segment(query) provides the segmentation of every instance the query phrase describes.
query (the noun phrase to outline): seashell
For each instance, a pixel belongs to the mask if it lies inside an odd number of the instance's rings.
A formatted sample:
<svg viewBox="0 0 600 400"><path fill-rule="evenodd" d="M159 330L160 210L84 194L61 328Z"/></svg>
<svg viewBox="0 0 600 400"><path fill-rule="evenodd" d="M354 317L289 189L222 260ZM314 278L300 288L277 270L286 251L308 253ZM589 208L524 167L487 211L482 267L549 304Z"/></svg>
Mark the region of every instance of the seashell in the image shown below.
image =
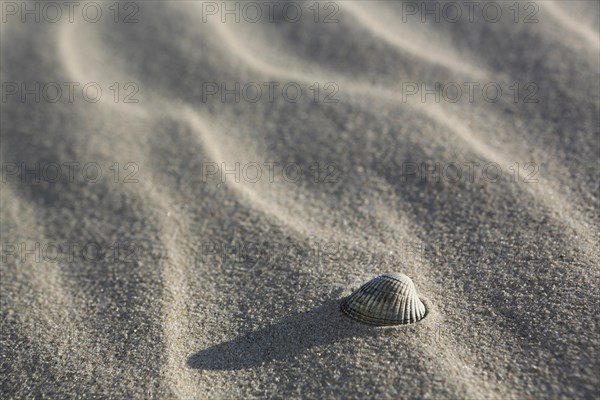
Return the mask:
<svg viewBox="0 0 600 400"><path fill-rule="evenodd" d="M413 281L406 275L399 273L387 273L377 277L366 283L341 302L341 310L350 317L365 324L382 326L414 323L424 318L426 311L424 304L418 298Z"/></svg>

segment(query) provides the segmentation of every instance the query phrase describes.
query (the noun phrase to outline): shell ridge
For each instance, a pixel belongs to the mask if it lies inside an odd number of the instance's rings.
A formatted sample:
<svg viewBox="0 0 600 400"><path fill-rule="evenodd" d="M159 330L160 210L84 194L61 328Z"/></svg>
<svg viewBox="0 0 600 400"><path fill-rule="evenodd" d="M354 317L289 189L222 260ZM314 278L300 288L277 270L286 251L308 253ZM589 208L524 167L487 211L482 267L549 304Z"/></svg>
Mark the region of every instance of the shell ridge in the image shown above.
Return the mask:
<svg viewBox="0 0 600 400"><path fill-rule="evenodd" d="M426 314L426 308L417 295L415 286L411 279L405 275L396 273L381 275L366 283L341 302L341 310L350 317L361 322L376 325L390 325L414 323L422 319Z"/></svg>

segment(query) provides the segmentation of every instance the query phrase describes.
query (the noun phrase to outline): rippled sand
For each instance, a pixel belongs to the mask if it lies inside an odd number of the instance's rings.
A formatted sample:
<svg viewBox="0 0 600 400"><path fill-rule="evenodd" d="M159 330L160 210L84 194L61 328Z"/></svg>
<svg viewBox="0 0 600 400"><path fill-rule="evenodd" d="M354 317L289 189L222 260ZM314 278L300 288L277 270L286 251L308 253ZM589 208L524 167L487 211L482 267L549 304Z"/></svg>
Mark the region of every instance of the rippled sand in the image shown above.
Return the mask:
<svg viewBox="0 0 600 400"><path fill-rule="evenodd" d="M465 398L469 399L592 398L598 395L600 364L598 328L600 71L599 7L597 2L538 2L537 23L515 22L506 2L502 19L494 24L481 18L423 23L411 16L405 23L402 3L349 1L327 10L322 2L318 23L308 2L299 21L222 22L198 2L137 3L137 23L114 21L110 3L101 3L104 14L100 21L25 22L7 12L1 29L2 127L2 223L0 398L54 397L301 398ZM397 328L374 328L355 323L339 313L339 299L376 274L399 270L412 278L430 313L421 323ZM438 83L492 83L504 90L497 101L463 95L458 102L406 94L417 85ZM84 101L81 89L90 82L103 91L98 102ZM222 82L251 91L220 99ZM31 93L21 98L23 81L30 89L41 83L39 103ZM54 89L48 81L63 87L62 97L53 103ZM71 102L64 82L77 82ZM263 88L262 97L253 103L255 85ZM303 91L297 102L291 100L297 86ZM322 21L334 9L336 22ZM266 94L273 85L273 102Z"/></svg>

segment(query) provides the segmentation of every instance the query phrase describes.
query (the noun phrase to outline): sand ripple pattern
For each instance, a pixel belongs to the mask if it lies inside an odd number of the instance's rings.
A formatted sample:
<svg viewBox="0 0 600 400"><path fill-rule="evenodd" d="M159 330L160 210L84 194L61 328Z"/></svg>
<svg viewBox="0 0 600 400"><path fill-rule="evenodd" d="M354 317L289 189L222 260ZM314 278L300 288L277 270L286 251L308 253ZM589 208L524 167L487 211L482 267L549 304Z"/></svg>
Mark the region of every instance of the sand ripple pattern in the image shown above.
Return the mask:
<svg viewBox="0 0 600 400"><path fill-rule="evenodd" d="M3 257L1 270L2 357L0 361L0 398L103 396L143 398L245 398L274 396L288 398L466 398L471 399L592 398L598 385L598 292L599 266L598 174L600 86L598 4L591 2L541 2L538 24L488 23L480 18L455 24L401 23L401 2L340 1L338 23L320 24L307 17L298 22L221 23L217 17L202 23L202 2L141 2L139 24L69 22L32 24L17 22L2 23L2 81L96 82L108 93L98 102L2 102L2 162L14 165L94 161L105 167L135 163L137 184L114 180L39 182L9 176L2 181L1 240L5 244L92 243L110 249L116 243L134 243L133 259L60 260L31 256ZM419 325L379 329L354 323L339 313L339 299L373 276L392 270L411 276L428 307L428 315ZM205 101L202 82L242 82L337 83L339 102ZM515 82L536 82L540 89L537 104L514 103L508 96L497 102L404 101L402 81L433 85L437 82L496 82L505 89ZM294 162L306 172L315 162L335 165L335 182L270 180L200 179L205 165L229 165L271 162ZM495 164L505 173L499 180L406 179L404 165L424 163ZM137 82L140 103L114 102L109 87L116 82ZM238 257L241 245L293 244L293 251ZM536 183L526 183L530 170L514 169L514 165L535 164ZM322 253L325 245L335 246L335 254ZM312 16L307 2L303 14Z"/></svg>

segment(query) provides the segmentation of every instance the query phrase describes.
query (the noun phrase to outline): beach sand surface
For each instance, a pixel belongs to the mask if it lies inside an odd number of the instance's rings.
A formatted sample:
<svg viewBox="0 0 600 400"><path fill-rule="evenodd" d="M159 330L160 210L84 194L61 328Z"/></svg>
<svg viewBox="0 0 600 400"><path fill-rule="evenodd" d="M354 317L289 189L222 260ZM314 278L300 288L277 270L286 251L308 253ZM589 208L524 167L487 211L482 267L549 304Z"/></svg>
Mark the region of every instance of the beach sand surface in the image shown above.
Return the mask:
<svg viewBox="0 0 600 400"><path fill-rule="evenodd" d="M393 398L460 399L597 398L600 374L598 325L599 237L600 14L598 2L537 1L536 23L515 22L506 2L502 19L492 24L479 13L454 23L403 19L402 2L347 1L321 10L317 24L310 3L303 4L303 17L295 24L284 18L221 22L197 2L136 2L137 23L120 23L133 9L122 9L116 24L109 3L101 2L104 17L95 24L76 16L74 22L23 21L10 14L1 26L1 76L4 98L1 105L2 210L0 398ZM368 280L384 272L401 272L411 277L429 312L418 324L387 328L370 327L348 319L339 310L339 301ZM407 94L414 86L432 89L436 82L455 84L466 90L457 102L450 86L445 98ZM21 99L21 82L32 88L41 83L39 103L31 93ZM479 83L473 102L468 100L467 82ZM62 98L52 103L56 89L49 81L62 86ZM77 82L71 102L64 82ZM221 101L223 82L235 90ZM498 101L490 101L497 86L504 90ZM492 82L487 100L480 88ZM322 21L333 10L335 22Z"/></svg>

